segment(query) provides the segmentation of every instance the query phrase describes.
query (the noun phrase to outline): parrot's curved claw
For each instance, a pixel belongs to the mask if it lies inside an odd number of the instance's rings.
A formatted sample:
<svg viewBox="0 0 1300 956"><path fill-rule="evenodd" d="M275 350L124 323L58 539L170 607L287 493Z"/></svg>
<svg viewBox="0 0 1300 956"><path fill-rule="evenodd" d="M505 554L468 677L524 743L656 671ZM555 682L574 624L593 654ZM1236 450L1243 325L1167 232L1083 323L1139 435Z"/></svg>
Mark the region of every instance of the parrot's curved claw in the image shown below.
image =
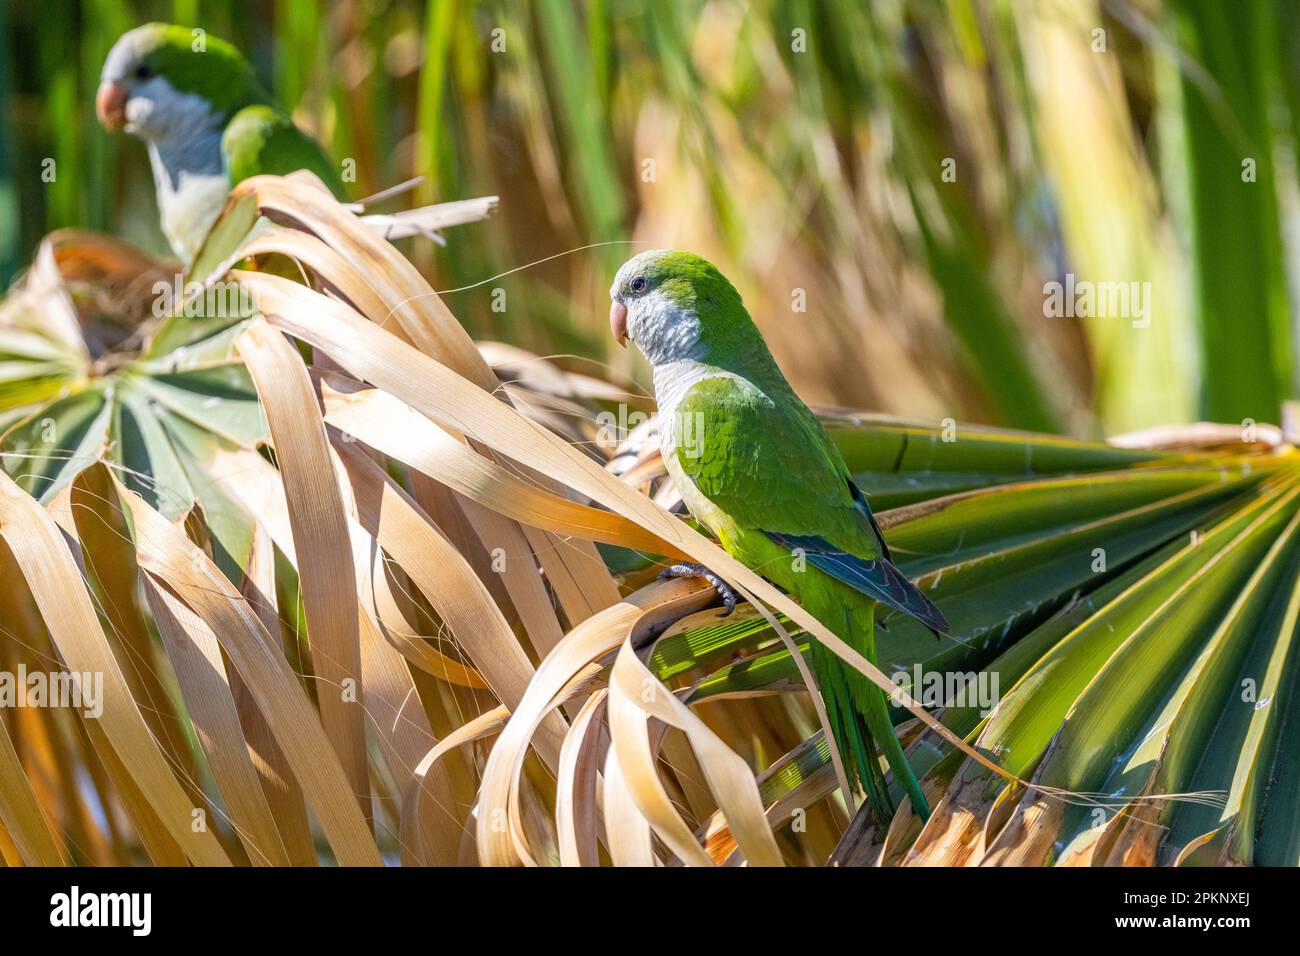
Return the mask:
<svg viewBox="0 0 1300 956"><path fill-rule="evenodd" d="M737 602L737 597L733 589L717 574L701 564L686 562L682 562L670 566L662 571L658 576L658 580L683 577L700 577L705 579L715 588L725 605L725 610L718 616L725 617L734 612Z"/></svg>

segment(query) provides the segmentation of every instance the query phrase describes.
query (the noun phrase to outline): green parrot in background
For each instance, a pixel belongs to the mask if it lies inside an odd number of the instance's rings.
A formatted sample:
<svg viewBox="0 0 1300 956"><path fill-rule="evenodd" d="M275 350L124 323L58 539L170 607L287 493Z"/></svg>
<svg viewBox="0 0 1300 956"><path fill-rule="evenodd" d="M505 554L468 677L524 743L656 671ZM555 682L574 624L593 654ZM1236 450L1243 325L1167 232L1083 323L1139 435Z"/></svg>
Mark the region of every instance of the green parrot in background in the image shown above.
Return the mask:
<svg viewBox="0 0 1300 956"><path fill-rule="evenodd" d="M316 141L300 130L260 85L250 64L235 46L197 29L154 22L126 32L113 46L104 63L96 99L97 116L108 130L122 129L146 141L151 162L163 232L177 257L191 263L233 185L256 174L286 174L304 169L313 172L340 201L347 201L339 168ZM389 215L362 217L391 239L422 235L442 242L434 229L484 218L495 202L494 196Z"/></svg>
<svg viewBox="0 0 1300 956"><path fill-rule="evenodd" d="M733 285L709 262L686 251L656 250L637 255L620 268L611 288L611 330L621 345L630 339L652 364L663 459L691 514L714 534L726 551L788 593L853 648L875 663L874 614L876 603L918 619L936 633L949 631L944 615L892 563L889 550L865 498L821 424L786 381ZM929 808L893 731L885 692L814 640L811 661L846 770L882 822L892 817L893 807L879 759L882 753L918 815L928 819ZM718 576L696 564L680 564L665 570L665 576L704 576L718 589L731 613L736 597Z"/></svg>

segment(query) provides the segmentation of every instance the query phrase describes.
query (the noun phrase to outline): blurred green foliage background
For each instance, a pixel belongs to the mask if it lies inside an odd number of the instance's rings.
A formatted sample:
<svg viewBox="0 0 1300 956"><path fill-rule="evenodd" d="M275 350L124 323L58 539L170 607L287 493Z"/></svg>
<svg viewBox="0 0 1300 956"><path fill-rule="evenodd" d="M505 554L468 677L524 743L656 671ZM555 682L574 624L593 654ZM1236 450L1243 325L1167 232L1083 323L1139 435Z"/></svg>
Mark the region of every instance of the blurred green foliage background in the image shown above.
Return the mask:
<svg viewBox="0 0 1300 956"><path fill-rule="evenodd" d="M645 377L608 339L606 291L615 266L638 248L680 245L710 256L737 284L795 385L810 402L1092 435L1193 419L1274 421L1295 391L1300 232L1295 135L1300 112L1300 14L1290 0L780 0L482 0L339 0L333 3L184 0L0 0L0 287L22 271L44 232L73 225L121 233L147 249L163 253L145 151L133 138L106 135L94 121L93 97L103 56L122 31L153 18L200 26L243 47L277 97L341 159L357 160L356 198L420 174L423 202L498 193L502 206L492 222L455 229L445 250L414 243L409 251L474 335L566 358L582 371ZM1149 314L1093 317L1047 315L1045 283L1150 283ZM493 288L505 289L505 311L492 311Z"/></svg>

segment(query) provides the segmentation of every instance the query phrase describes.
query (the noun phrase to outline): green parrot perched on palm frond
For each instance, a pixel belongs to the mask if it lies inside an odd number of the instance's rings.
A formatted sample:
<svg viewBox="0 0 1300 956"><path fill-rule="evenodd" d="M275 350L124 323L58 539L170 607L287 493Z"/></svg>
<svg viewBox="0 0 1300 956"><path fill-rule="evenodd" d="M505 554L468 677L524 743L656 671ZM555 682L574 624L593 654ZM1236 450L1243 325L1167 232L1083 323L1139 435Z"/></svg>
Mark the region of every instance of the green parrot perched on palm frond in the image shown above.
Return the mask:
<svg viewBox="0 0 1300 956"><path fill-rule="evenodd" d="M876 603L916 618L937 633L949 630L942 612L893 566L890 552L866 500L819 421L787 383L734 287L711 263L689 252L658 250L639 254L620 267L611 289L611 330L621 345L632 340L651 363L660 419L659 432L664 461L692 515L714 534L726 551L782 588L867 659L875 663L874 616ZM884 691L814 640L811 661L844 764L882 822L894 810L879 759L882 753L917 813L928 818L928 806L893 731ZM681 564L666 570L665 575L704 575L719 589L730 613L736 597L719 577L699 565Z"/></svg>
<svg viewBox="0 0 1300 956"><path fill-rule="evenodd" d="M340 201L347 201L339 168L316 141L300 130L260 85L251 66L236 47L205 32L171 24L150 23L123 34L105 59L95 105L101 123L110 130L123 129L145 141L151 161L163 232L176 255L187 263L193 260L233 185L251 176L310 170ZM381 216L368 216L363 219L392 239L421 234L441 242L435 229L484 218L495 204L496 196Z"/></svg>

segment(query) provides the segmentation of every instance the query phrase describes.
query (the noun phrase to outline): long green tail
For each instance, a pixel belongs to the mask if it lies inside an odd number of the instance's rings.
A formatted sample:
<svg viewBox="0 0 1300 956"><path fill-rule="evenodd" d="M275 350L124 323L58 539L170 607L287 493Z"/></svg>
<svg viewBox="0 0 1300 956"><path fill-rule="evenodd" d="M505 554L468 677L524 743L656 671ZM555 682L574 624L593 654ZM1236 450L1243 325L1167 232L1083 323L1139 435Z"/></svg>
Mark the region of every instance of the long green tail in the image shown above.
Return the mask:
<svg viewBox="0 0 1300 956"><path fill-rule="evenodd" d="M879 759L882 753L897 781L909 798L914 811L925 821L929 818L930 810L917 779L906 760L900 743L893 729L886 692L814 640L812 647L812 661L834 735L839 744L840 753L851 782L860 786L879 821L888 822L895 810ZM874 604L866 612L844 609L845 626L836 631L847 643L875 665L876 659L874 632Z"/></svg>

